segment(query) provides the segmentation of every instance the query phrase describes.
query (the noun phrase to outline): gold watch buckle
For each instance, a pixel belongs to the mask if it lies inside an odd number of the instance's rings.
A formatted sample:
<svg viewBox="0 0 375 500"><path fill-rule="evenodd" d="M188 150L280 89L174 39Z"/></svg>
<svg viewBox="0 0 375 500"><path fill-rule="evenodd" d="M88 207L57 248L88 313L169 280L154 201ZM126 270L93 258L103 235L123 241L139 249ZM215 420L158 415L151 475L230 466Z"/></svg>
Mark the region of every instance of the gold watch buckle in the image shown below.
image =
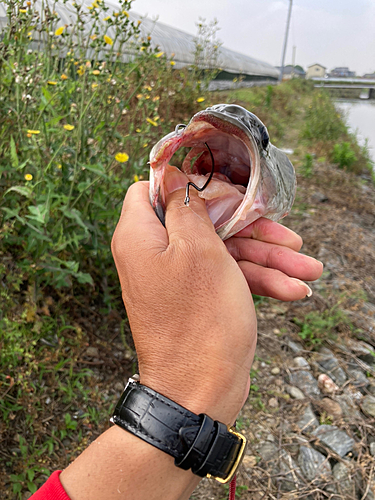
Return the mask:
<svg viewBox="0 0 375 500"><path fill-rule="evenodd" d="M242 443L236 459L231 469L228 474L225 478L216 477L209 474L205 477L213 479L217 481L222 484L230 482L233 477L236 473L242 461L247 443L247 440L244 435L240 433L234 428L228 426L227 428L229 432L241 439Z"/></svg>

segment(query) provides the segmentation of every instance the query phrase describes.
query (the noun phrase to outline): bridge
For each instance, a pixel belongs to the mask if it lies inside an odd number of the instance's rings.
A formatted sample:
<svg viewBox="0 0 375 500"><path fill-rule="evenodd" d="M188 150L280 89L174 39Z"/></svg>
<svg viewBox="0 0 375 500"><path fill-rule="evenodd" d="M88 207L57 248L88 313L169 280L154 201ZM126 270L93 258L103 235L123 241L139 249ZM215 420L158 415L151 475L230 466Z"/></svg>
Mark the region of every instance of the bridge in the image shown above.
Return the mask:
<svg viewBox="0 0 375 500"><path fill-rule="evenodd" d="M311 78L315 83L314 87L319 88L325 88L330 90L345 91L356 90L356 94L359 90L359 98L364 99L368 99L375 98L375 80L368 79L354 78L331 78Z"/></svg>

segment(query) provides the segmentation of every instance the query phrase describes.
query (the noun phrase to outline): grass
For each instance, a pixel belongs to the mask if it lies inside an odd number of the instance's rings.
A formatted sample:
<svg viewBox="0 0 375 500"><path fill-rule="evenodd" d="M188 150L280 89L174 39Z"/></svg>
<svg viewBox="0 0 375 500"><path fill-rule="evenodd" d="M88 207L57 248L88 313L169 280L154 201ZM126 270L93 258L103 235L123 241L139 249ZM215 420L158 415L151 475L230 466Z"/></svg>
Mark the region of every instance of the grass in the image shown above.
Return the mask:
<svg viewBox="0 0 375 500"><path fill-rule="evenodd" d="M126 190L131 183L148 176L146 165L150 148L166 133L207 105L224 100L244 105L267 124L273 144L284 146L292 137L298 144L297 164L309 155L330 158L334 145L348 143L357 160L342 167L359 171L366 158L366 150L360 150L337 114L327 110L327 98L315 91L309 83L297 80L274 87L245 89L209 95L200 84L197 70L176 70L170 60L150 47L150 41L139 38L137 57L127 64L119 64L112 59L115 44L124 44L140 30L126 18L131 2L123 1L121 15L108 14L118 34L112 45L93 29L92 38L75 45L74 26L59 31L61 21L52 13L41 25L47 40L46 51L30 51L29 44L35 22L33 7L17 15L22 3L17 1L8 6L12 21L5 32L0 51L0 237L2 244L0 250L0 413L0 490L9 492L8 498L20 498L35 491L52 471L66 466L94 438L108 426L108 418L126 377L136 370L135 352L121 300L121 293L109 248L112 235ZM327 327L333 333L344 319L332 311L322 317L308 316L300 328L312 346ZM100 3L87 13L76 6L78 19L96 18L103 7ZM259 388L254 382L251 396L254 407L261 410L265 408ZM89 60L84 57L88 42L96 56ZM71 57L60 60L55 55L63 48ZM311 162L299 168L310 176ZM261 306L265 298L254 297L256 304ZM94 347L95 356L86 354L89 347ZM104 50L106 60L97 57ZM298 209L306 208L301 201Z"/></svg>

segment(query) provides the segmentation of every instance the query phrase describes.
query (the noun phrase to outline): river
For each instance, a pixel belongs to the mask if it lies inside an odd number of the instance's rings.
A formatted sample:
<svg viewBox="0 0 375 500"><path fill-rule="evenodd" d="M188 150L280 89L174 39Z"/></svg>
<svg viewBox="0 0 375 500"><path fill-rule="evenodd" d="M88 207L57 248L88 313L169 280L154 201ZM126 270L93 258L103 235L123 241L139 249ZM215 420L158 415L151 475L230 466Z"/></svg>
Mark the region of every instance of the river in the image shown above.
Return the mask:
<svg viewBox="0 0 375 500"><path fill-rule="evenodd" d="M339 110L343 111L351 131L357 134L358 140L360 145L365 145L367 139L367 143L371 159L375 164L375 100L355 100L337 99L336 103Z"/></svg>

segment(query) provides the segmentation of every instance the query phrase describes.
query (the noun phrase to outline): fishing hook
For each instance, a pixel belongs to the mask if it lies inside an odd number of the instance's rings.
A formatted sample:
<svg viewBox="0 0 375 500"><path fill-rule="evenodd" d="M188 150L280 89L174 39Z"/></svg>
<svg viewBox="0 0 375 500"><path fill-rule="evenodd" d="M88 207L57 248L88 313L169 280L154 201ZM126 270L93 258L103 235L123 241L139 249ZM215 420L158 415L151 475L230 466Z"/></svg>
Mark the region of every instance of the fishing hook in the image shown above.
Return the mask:
<svg viewBox="0 0 375 500"><path fill-rule="evenodd" d="M189 186L190 186L194 187L197 191L201 192L207 187L211 180L213 176L215 167L213 154L212 154L211 150L206 142L204 143L208 150L211 157L212 164L211 171L209 177L203 187L200 188L192 182L191 181L187 183L186 188L186 194L184 202L185 206L189 206L190 199L189 194Z"/></svg>

